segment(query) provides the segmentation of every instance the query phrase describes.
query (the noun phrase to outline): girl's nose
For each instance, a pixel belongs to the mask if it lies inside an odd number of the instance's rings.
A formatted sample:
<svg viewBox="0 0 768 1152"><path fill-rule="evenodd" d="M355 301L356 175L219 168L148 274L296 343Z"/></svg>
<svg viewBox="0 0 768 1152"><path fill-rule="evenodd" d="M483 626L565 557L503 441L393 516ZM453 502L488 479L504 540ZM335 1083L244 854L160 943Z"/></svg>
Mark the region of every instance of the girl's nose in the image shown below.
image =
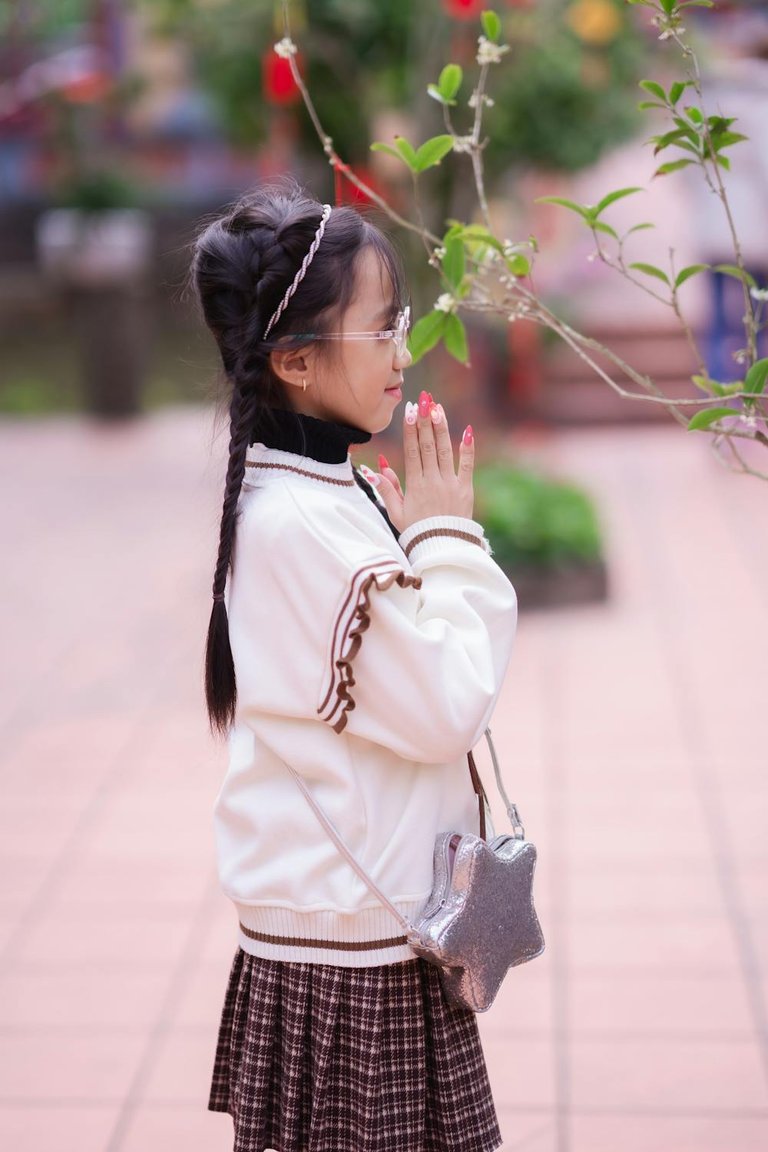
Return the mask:
<svg viewBox="0 0 768 1152"><path fill-rule="evenodd" d="M394 350L393 363L397 368L407 368L412 362L412 355L406 346L401 353L395 346Z"/></svg>

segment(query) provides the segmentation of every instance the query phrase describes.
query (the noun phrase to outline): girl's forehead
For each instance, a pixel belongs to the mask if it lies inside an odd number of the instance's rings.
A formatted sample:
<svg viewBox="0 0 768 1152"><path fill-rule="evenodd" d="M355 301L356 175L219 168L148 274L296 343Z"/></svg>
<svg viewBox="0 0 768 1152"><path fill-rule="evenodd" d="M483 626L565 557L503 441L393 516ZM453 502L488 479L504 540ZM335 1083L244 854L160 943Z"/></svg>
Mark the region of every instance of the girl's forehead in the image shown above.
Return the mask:
<svg viewBox="0 0 768 1152"><path fill-rule="evenodd" d="M383 306L389 306L394 302L395 288L391 275L384 261L374 248L368 246L361 252L354 271L354 291L350 302L349 311L356 310L379 312Z"/></svg>

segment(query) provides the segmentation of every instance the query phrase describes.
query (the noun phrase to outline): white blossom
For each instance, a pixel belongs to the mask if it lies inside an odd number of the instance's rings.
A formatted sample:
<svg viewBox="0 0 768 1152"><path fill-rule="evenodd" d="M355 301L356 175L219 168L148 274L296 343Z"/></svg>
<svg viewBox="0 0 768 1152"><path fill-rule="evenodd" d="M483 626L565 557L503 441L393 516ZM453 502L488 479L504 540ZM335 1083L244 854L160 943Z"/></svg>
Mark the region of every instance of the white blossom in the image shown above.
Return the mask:
<svg viewBox="0 0 768 1152"><path fill-rule="evenodd" d="M493 42L483 35L478 38L477 64L486 65L496 63L500 63L502 57L509 49L509 45L500 45Z"/></svg>
<svg viewBox="0 0 768 1152"><path fill-rule="evenodd" d="M453 150L458 153L468 153L472 151L474 146L474 141L472 135L466 135L464 136L454 136Z"/></svg>
<svg viewBox="0 0 768 1152"><path fill-rule="evenodd" d="M280 58L287 59L297 54L297 47L290 37L285 37L274 45L274 51Z"/></svg>
<svg viewBox="0 0 768 1152"><path fill-rule="evenodd" d="M456 311L457 307L457 302L453 296L449 293L443 293L438 298L434 305L434 310L441 311L447 313L452 313Z"/></svg>
<svg viewBox="0 0 768 1152"><path fill-rule="evenodd" d="M477 91L474 91L469 98L468 105L471 109L476 109L478 105L478 95ZM483 93L482 102L489 108L494 107L495 103L493 99Z"/></svg>
<svg viewBox="0 0 768 1152"><path fill-rule="evenodd" d="M764 301L768 300L768 288L761 289L756 287L750 287L750 296L757 301Z"/></svg>

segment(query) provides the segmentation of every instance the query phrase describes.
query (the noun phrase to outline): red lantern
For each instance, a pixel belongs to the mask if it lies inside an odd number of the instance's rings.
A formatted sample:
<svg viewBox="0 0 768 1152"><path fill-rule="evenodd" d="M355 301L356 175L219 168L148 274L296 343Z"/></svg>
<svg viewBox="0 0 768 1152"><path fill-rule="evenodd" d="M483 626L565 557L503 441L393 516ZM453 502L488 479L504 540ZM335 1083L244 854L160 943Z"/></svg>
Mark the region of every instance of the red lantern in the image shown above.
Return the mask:
<svg viewBox="0 0 768 1152"><path fill-rule="evenodd" d="M292 75L290 60L278 55L270 48L264 55L262 63L262 72L264 97L267 102L274 105L286 106L296 103L300 98L300 93ZM296 62L300 69L300 59L297 55Z"/></svg>
<svg viewBox="0 0 768 1152"><path fill-rule="evenodd" d="M479 18L480 14L487 5L485 0L443 0L443 5L447 15L457 20L467 21Z"/></svg>

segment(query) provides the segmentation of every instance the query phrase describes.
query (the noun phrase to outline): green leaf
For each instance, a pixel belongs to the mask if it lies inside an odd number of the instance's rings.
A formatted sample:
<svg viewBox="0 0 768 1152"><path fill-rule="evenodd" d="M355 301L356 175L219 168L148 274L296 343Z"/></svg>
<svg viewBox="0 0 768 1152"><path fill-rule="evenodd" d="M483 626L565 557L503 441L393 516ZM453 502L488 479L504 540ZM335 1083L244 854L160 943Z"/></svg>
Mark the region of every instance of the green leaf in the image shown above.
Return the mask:
<svg viewBox="0 0 768 1152"><path fill-rule="evenodd" d="M700 430L708 427L715 422L724 418L738 415L738 413L734 408L720 407L718 408L712 408L701 411L692 417L688 424L688 430Z"/></svg>
<svg viewBox="0 0 768 1152"><path fill-rule="evenodd" d="M414 363L419 360L439 342L443 335L448 314L442 311L434 310L418 320L411 330L408 341L408 346Z"/></svg>
<svg viewBox="0 0 768 1152"><path fill-rule="evenodd" d="M751 287L756 287L757 285L753 276L744 270L744 271L737 266L728 264L714 265L714 270L745 282Z"/></svg>
<svg viewBox="0 0 768 1152"><path fill-rule="evenodd" d="M711 395L717 388L717 382L712 381L708 376L697 375L693 375L691 379L694 384L701 390Z"/></svg>
<svg viewBox="0 0 768 1152"><path fill-rule="evenodd" d="M523 254L516 254L511 256L507 257L506 263L509 270L514 276L523 277L530 275L530 262Z"/></svg>
<svg viewBox="0 0 768 1152"><path fill-rule="evenodd" d="M678 101L687 87L691 85L692 81L681 82L679 81L674 83L670 89L669 96L670 104L671 102L674 106Z"/></svg>
<svg viewBox="0 0 768 1152"><path fill-rule="evenodd" d="M697 162L695 160L687 159L681 159L676 161L664 163L654 172L654 177L661 175L666 175Z"/></svg>
<svg viewBox="0 0 768 1152"><path fill-rule="evenodd" d="M481 13L481 21L484 33L488 39L494 42L498 42L502 29L500 18L493 10L486 10Z"/></svg>
<svg viewBox="0 0 768 1152"><path fill-rule="evenodd" d="M534 203L549 203L559 205L567 208L579 214L583 219L588 220L590 213L590 209L581 206L572 201L560 197L550 196L540 197L535 199Z"/></svg>
<svg viewBox="0 0 768 1152"><path fill-rule="evenodd" d="M403 160L403 156L398 150L391 146L382 142L372 142L369 149L372 151L382 152L390 155L401 161Z"/></svg>
<svg viewBox="0 0 768 1152"><path fill-rule="evenodd" d="M626 236L631 234L631 233L643 230L655 228L655 224L648 222L644 222L633 226L627 230Z"/></svg>
<svg viewBox="0 0 768 1152"><path fill-rule="evenodd" d="M675 280L675 287L678 288L689 279L700 272L708 269L710 265L704 264L696 264L686 267L680 271Z"/></svg>
<svg viewBox="0 0 768 1152"><path fill-rule="evenodd" d="M668 16L672 14L676 5L679 0L661 0L661 5L664 11Z"/></svg>
<svg viewBox="0 0 768 1152"><path fill-rule="evenodd" d="M716 149L720 149L741 142L751 139L743 134L728 131L713 135L713 144Z"/></svg>
<svg viewBox="0 0 768 1152"><path fill-rule="evenodd" d="M641 80L638 86L667 104L666 103L667 99L666 93L663 87L655 81L647 80Z"/></svg>
<svg viewBox="0 0 768 1152"><path fill-rule="evenodd" d="M465 328L463 323L456 313L446 314L446 322L443 337L446 349L457 360L464 364L468 362L469 354Z"/></svg>
<svg viewBox="0 0 768 1152"><path fill-rule="evenodd" d="M474 224L464 226L461 232L462 238L471 243L480 243L488 245L501 254L504 255L504 246L484 225Z"/></svg>
<svg viewBox="0 0 768 1152"><path fill-rule="evenodd" d="M431 167L438 165L442 160L453 148L453 136L446 134L433 137L420 146L415 154L416 171L420 173Z"/></svg>
<svg viewBox="0 0 768 1152"><path fill-rule="evenodd" d="M591 227L595 230L609 235L618 241L619 237L617 233L613 228L601 221L595 220L591 222Z"/></svg>
<svg viewBox="0 0 768 1152"><path fill-rule="evenodd" d="M453 63L449 63L442 70L439 77L437 86L440 93L447 103L453 103L462 83L463 77L463 69L457 64Z"/></svg>
<svg viewBox="0 0 768 1152"><path fill-rule="evenodd" d="M744 385L744 391L754 394L759 394L763 393L768 377L768 358L758 360L754 363L747 373Z"/></svg>
<svg viewBox="0 0 768 1152"><path fill-rule="evenodd" d="M427 93L439 103L447 106L456 104L456 100L446 100L441 93L435 84L430 83L427 87Z"/></svg>
<svg viewBox="0 0 768 1152"><path fill-rule="evenodd" d="M413 172L418 171L417 155L415 150L406 138L399 136L395 136L395 145L401 157Z"/></svg>
<svg viewBox="0 0 768 1152"><path fill-rule="evenodd" d="M629 267L661 280L669 286L670 282L668 276L664 271L653 265L645 263L639 262L630 265Z"/></svg>
<svg viewBox="0 0 768 1152"><path fill-rule="evenodd" d="M445 241L445 255L442 261L442 272L451 289L458 289L464 277L466 264L465 251L463 240L457 237L451 237Z"/></svg>
<svg viewBox="0 0 768 1152"><path fill-rule="evenodd" d="M665 111L667 110L667 106L659 103L656 101L640 101L637 105L638 110L646 110L652 108L661 109Z"/></svg>
<svg viewBox="0 0 768 1152"><path fill-rule="evenodd" d="M717 163L726 169L730 171L731 167L730 161L727 157L718 155L717 158Z"/></svg>
<svg viewBox="0 0 768 1152"><path fill-rule="evenodd" d="M600 200L597 206L597 215L600 215L608 206L622 198L644 190L640 187L629 187L617 190L610 193Z"/></svg>
<svg viewBox="0 0 768 1152"><path fill-rule="evenodd" d="M703 124L704 118L700 108L693 106L689 106L685 110L688 117L693 123L699 125Z"/></svg>

